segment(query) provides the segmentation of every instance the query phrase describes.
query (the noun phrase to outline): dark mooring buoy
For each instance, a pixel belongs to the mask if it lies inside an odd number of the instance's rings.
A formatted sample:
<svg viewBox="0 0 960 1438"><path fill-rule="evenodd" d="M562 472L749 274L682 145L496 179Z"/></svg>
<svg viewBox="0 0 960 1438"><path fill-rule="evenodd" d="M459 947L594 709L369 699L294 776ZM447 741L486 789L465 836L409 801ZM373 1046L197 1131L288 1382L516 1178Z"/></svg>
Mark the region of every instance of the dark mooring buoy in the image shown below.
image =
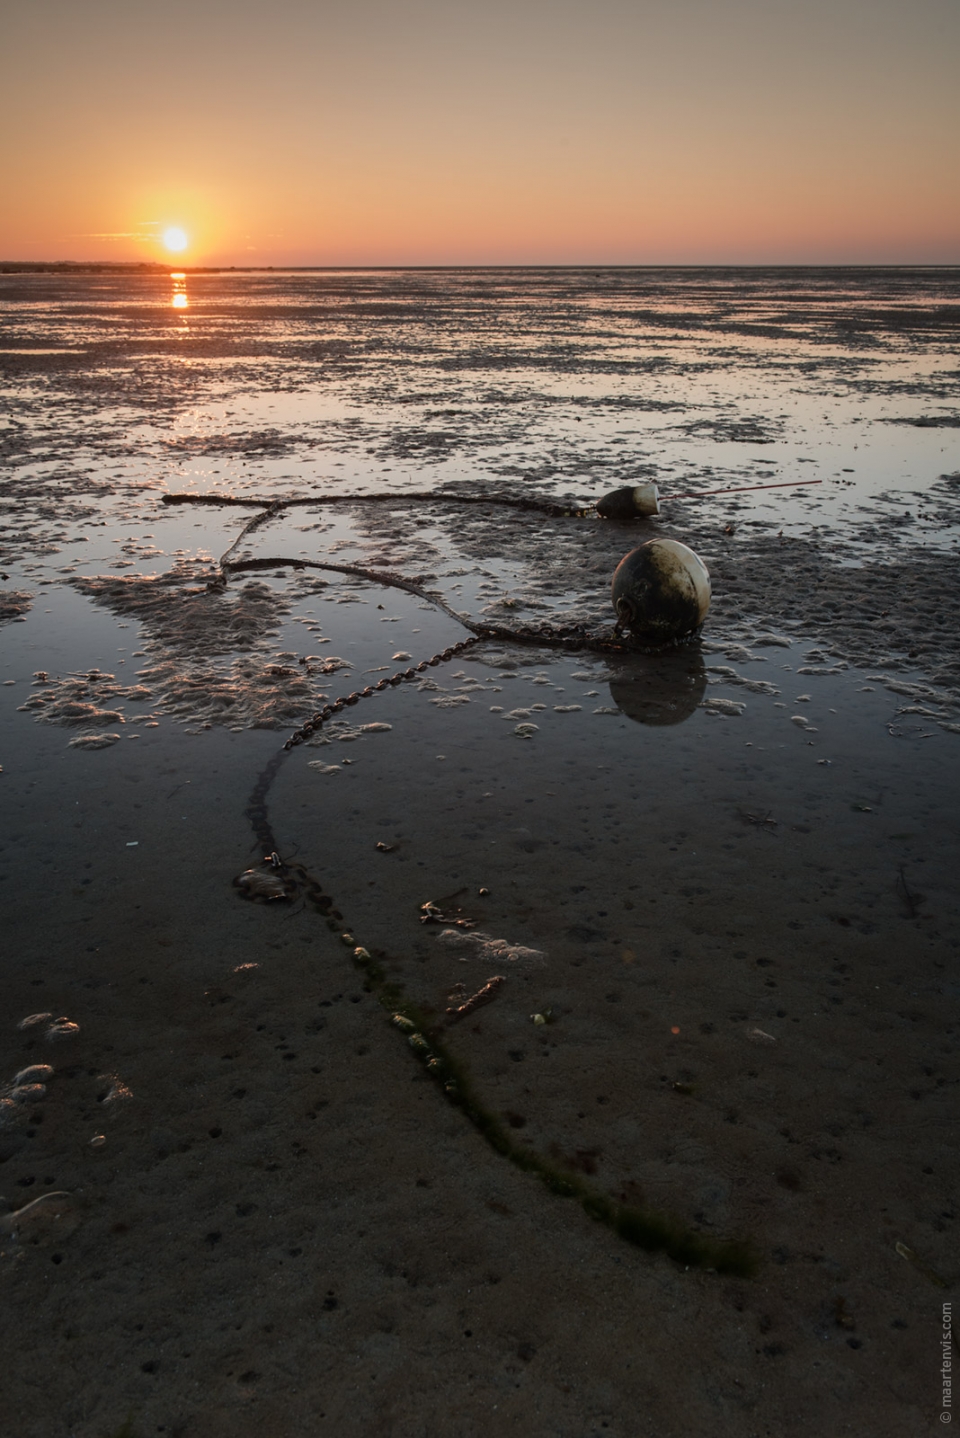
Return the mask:
<svg viewBox="0 0 960 1438"><path fill-rule="evenodd" d="M678 541L666 539L654 539L631 551L618 565L612 580L612 600L620 626L634 637L647 643L660 644L675 642L692 634L703 624L709 608L711 593L709 573L705 564L693 550Z"/></svg>

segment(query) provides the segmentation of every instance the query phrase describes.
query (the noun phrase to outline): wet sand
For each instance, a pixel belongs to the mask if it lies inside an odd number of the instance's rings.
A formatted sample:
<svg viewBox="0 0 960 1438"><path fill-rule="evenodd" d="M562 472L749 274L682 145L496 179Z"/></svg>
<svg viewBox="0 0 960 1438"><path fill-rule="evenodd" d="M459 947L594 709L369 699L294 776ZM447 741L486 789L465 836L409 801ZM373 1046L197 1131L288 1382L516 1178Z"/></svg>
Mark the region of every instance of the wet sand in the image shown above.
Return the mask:
<svg viewBox="0 0 960 1438"><path fill-rule="evenodd" d="M464 317L492 300L477 280L437 282L417 321L402 277L382 280L408 307L406 330L385 335L363 279L315 307L292 287L230 293L182 321L147 292L11 291L6 313L47 348L85 345L81 358L9 356L3 662L5 960L0 1187L8 1430L19 1438L157 1433L675 1434L693 1423L715 1434L917 1433L939 1413L939 1314L956 1281L954 1145L959 663L956 645L956 377L949 367L949 284L894 325L890 293L860 294L860 339L826 331L844 300L825 283L807 300L772 279L732 316L725 291L677 310L621 292L614 324L606 283L586 276L565 292L503 280L493 294L508 340L482 347ZM460 641L464 627L416 595L348 575L283 567L218 579L218 562L254 511L162 505L163 492L301 496L337 433L356 475L314 482L318 495L391 486L588 500L668 453L596 407L620 384L622 409L690 430L674 487L742 480L750 445L772 446L770 474L805 477L802 449L837 448L832 487L664 506L663 519L632 526L435 501L285 509L246 535L232 556L325 560L408 576L470 617L518 627L576 623L597 639L610 634L609 575L623 552L655 532L690 542L711 566L715 601L700 644L659 658L489 641L351 708L283 758L265 798L270 830L291 877L287 901L246 902L232 880L263 857L246 812L256 781L294 727L321 705ZM453 1059L517 1161L497 1150L424 1066L382 1002L384 983ZM583 1194L669 1223L694 1244L690 1264L632 1244L583 1208ZM859 386L849 439L785 416L788 392L809 416L829 381ZM429 418L437 399L396 341L434 328L435 384L454 373L465 413ZM264 365L282 362L296 410L254 430ZM845 477L848 442L885 454L917 475ZM323 310L325 374L306 373L305 333ZM361 316L373 360L361 362L333 302ZM523 1155L570 1179L571 1198L551 1191ZM388 405L425 412L385 441ZM729 1243L750 1256L739 1274L713 1270ZM489 1003L452 1014L496 977ZM257 366L243 304L262 325ZM358 945L374 956L382 982L352 956Z"/></svg>

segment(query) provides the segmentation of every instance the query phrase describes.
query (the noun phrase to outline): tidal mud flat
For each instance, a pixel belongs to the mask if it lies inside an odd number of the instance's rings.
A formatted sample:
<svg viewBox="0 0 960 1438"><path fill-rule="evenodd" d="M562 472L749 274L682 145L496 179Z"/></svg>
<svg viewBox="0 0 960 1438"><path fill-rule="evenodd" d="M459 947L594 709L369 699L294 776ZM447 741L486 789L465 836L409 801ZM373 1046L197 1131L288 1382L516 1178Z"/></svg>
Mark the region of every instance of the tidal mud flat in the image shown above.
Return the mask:
<svg viewBox="0 0 960 1438"><path fill-rule="evenodd" d="M712 1433L915 1432L939 1410L939 1315L955 1284L956 892L959 730L957 277L953 272L592 272L201 276L5 276L2 604L5 943L0 1245L12 1434L251 1433L673 1434L692 1419ZM608 583L619 558L654 533L690 543L711 567L714 602L700 643L660 657L617 652ZM661 484L663 516L631 525L581 514L607 490L643 477ZM317 710L410 669L416 672L347 706L289 751L281 746ZM823 483L703 499L669 496L813 479ZM430 667L415 666L470 639L479 624L498 631Z"/></svg>

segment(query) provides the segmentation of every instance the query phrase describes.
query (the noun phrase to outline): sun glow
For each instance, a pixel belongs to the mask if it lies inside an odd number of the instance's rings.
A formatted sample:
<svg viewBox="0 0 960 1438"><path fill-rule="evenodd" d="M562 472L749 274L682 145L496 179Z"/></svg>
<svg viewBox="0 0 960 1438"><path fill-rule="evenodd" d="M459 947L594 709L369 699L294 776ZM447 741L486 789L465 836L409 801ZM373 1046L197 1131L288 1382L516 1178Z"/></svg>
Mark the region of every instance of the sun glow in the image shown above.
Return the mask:
<svg viewBox="0 0 960 1438"><path fill-rule="evenodd" d="M187 234L181 227L169 227L163 233L162 240L167 249L173 252L179 252L185 250L189 242Z"/></svg>

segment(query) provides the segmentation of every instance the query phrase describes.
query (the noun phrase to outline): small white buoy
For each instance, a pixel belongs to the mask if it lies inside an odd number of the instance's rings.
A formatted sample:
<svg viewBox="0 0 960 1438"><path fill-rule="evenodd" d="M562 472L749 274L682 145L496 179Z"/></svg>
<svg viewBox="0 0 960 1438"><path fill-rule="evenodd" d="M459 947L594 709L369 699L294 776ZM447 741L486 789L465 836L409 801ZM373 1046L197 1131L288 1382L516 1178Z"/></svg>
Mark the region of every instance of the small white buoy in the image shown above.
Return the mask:
<svg viewBox="0 0 960 1438"><path fill-rule="evenodd" d="M611 492L596 502L596 509L599 516L606 519L629 521L639 518L660 515L660 493L657 485L651 481L635 486L626 486ZM822 480L798 480L759 485L729 487L717 490L682 493L669 493L664 497L668 500L699 500L728 494L787 487L793 488L823 482Z"/></svg>
<svg viewBox="0 0 960 1438"><path fill-rule="evenodd" d="M693 550L678 541L665 539L654 539L630 552L618 565L612 580L612 600L619 624L635 638L651 643L669 643L687 637L700 628L709 610L711 591L709 573L705 564Z"/></svg>
<svg viewBox="0 0 960 1438"><path fill-rule="evenodd" d="M660 514L659 491L657 484L652 482L646 482L636 486L627 486L613 491L599 500L596 505L597 512L600 517L618 520L631 520L641 517L652 517Z"/></svg>

